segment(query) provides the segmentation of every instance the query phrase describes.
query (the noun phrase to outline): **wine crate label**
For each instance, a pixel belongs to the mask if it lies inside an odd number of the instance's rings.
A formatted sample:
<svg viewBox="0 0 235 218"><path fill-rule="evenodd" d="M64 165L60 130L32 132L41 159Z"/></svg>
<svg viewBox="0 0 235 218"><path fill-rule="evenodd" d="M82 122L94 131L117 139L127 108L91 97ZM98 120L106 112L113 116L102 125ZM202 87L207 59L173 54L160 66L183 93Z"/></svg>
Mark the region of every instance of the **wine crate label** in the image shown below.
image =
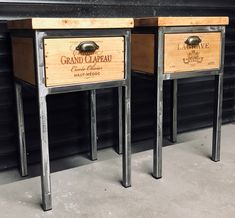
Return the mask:
<svg viewBox="0 0 235 218"><path fill-rule="evenodd" d="M171 73L191 71L200 71L214 69L219 69L221 60L221 32L211 32L209 33L189 33L165 34L164 41L164 73ZM200 39L200 43L196 45L190 45L186 44L187 39L193 36Z"/></svg>
<svg viewBox="0 0 235 218"><path fill-rule="evenodd" d="M45 61L45 72L46 86L60 86L73 84L77 84L101 82L123 80L124 78L124 37L93 37L91 38L50 38L44 39ZM83 51L79 50L79 46L83 43L92 43L97 46L95 51Z"/></svg>

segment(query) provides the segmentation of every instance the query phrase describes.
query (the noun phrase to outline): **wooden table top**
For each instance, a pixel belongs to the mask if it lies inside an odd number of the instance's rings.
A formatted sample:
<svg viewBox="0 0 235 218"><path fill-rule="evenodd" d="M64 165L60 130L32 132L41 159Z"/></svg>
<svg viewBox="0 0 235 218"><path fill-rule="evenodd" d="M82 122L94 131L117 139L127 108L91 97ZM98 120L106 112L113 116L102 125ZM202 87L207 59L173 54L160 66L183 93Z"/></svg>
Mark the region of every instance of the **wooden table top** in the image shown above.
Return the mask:
<svg viewBox="0 0 235 218"><path fill-rule="evenodd" d="M207 26L214 25L228 25L229 23L229 18L227 17L145 17L143 18L135 18L134 21L134 26L137 27L141 27L168 26L202 26L209 25Z"/></svg>
<svg viewBox="0 0 235 218"><path fill-rule="evenodd" d="M105 28L103 29L109 28L113 29L114 28L133 28L134 24L134 22L133 18L27 18L29 19L24 19L8 21L8 28L11 29L98 29Z"/></svg>

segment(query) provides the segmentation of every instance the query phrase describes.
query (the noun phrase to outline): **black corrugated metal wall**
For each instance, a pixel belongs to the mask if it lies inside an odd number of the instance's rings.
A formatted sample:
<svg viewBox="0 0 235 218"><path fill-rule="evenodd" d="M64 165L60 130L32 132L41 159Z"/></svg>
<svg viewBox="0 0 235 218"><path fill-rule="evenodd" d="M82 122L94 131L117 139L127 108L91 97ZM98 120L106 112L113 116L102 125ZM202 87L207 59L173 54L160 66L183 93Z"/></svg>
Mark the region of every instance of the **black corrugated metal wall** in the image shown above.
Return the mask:
<svg viewBox="0 0 235 218"><path fill-rule="evenodd" d="M11 19L37 16L50 17L130 17L153 16L217 16L221 15L230 17L230 25L227 29L226 40L225 67L223 114L223 122L230 122L234 121L235 94L235 63L234 59L235 55L235 2L231 0L190 0L157 0L137 1L133 0L119 1L115 0L91 1L87 0L55 1L38 1L28 0L18 1L1 1L0 6L0 126L0 169L18 166L17 155L17 126L12 71L10 39L6 28L5 21ZM89 132L88 97L87 92L52 96L48 98L50 151L51 159L79 153L89 150ZM213 94L213 77L206 78L186 79L179 81L178 114L179 132L211 126L212 122ZM143 81L133 76L132 81L132 141L139 141L152 138L153 134L152 119L153 115L152 94L153 85L151 81ZM116 94L116 90L99 90L97 94L98 146L102 147L115 146L117 137ZM39 139L39 126L37 116L37 101L33 95L24 92L24 99L26 134L28 149L28 157L31 164L40 160ZM164 126L167 131L169 126L170 90L169 83L165 82L164 105Z"/></svg>

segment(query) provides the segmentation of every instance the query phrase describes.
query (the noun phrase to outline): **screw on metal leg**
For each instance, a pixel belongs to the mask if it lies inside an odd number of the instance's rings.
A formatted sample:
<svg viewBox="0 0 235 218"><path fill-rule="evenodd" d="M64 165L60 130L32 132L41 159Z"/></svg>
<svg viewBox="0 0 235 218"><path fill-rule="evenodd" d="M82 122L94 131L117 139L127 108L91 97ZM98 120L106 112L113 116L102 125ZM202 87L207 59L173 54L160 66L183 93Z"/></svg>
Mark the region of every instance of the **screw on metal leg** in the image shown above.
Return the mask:
<svg viewBox="0 0 235 218"><path fill-rule="evenodd" d="M213 131L212 150L212 160L218 162L216 161L220 161L220 150L221 132L222 114L222 107L223 89L223 74L220 74L215 76L215 89L216 87L215 94L214 114L213 125Z"/></svg>
<svg viewBox="0 0 235 218"><path fill-rule="evenodd" d="M26 146L25 133L24 120L23 107L22 90L21 85L16 83L15 85L16 97L17 114L18 124L19 143L20 161L20 168L21 176L28 176L27 159L27 153Z"/></svg>
<svg viewBox="0 0 235 218"><path fill-rule="evenodd" d="M90 119L91 137L91 150L90 148L91 156L91 160L97 160L97 128L96 111L96 90L91 90L90 93Z"/></svg>

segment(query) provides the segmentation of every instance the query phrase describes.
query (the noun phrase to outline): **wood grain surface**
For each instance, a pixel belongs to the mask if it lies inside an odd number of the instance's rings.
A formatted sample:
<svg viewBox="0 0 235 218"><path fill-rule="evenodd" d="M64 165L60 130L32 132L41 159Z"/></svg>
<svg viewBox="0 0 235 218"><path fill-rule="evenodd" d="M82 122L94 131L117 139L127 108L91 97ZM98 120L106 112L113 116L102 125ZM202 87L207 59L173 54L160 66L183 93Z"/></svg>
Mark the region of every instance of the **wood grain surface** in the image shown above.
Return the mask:
<svg viewBox="0 0 235 218"><path fill-rule="evenodd" d="M135 27L148 26L191 26L195 26L202 25L200 26L209 25L228 25L229 23L229 18L227 17L146 17L144 18L136 18L134 19L134 23Z"/></svg>
<svg viewBox="0 0 235 218"><path fill-rule="evenodd" d="M165 44L164 51L164 73L173 73L178 72L193 71L215 69L220 69L221 43L221 32L213 32L211 33L189 33L169 34L165 34L164 43ZM201 39L201 43L196 46L189 46L184 42L191 36L197 36Z"/></svg>
<svg viewBox="0 0 235 218"><path fill-rule="evenodd" d="M35 77L34 58L33 39L31 38L27 38L13 37L12 40L13 60L13 68L14 76L31 84L35 85Z"/></svg>
<svg viewBox="0 0 235 218"><path fill-rule="evenodd" d="M60 38L46 39L44 40L45 54L45 62L46 86L60 86L72 84L90 83L120 80L124 79L124 37L94 37L92 38ZM94 52L81 52L75 49L81 42L85 42L87 41L93 41L100 47Z"/></svg>
<svg viewBox="0 0 235 218"><path fill-rule="evenodd" d="M32 18L28 19L25 19L8 21L8 28L11 29L86 29L113 28L131 28L135 25L134 24L133 18Z"/></svg>
<svg viewBox="0 0 235 218"><path fill-rule="evenodd" d="M148 73L153 74L154 72L154 34L132 34L132 53L131 51L132 57L132 70L140 72Z"/></svg>

